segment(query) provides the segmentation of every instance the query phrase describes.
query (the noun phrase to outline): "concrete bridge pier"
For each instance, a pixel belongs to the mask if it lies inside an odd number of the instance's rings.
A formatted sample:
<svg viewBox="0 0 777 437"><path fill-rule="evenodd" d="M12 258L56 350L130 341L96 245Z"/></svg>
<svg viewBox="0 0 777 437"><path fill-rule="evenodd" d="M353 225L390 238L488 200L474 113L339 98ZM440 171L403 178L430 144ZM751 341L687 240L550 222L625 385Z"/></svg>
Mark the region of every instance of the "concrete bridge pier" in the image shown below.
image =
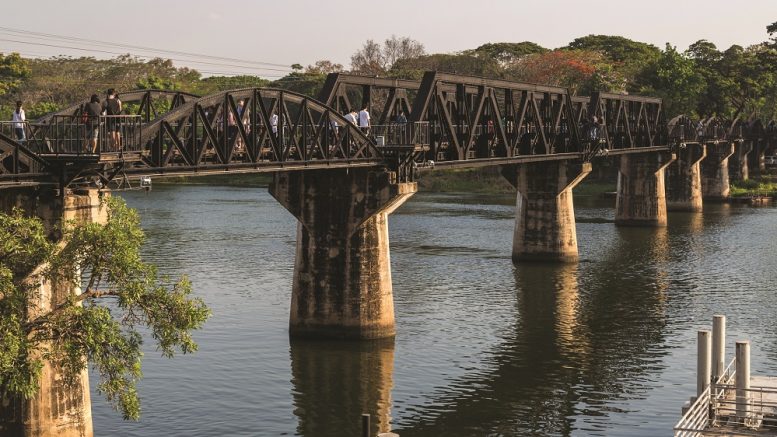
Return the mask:
<svg viewBox="0 0 777 437"><path fill-rule="evenodd" d="M702 144L688 144L677 152L677 160L667 167L667 211L680 211L701 212L703 207L702 196L700 163L706 156L706 147Z"/></svg>
<svg viewBox="0 0 777 437"><path fill-rule="evenodd" d="M296 254L290 316L290 336L368 339L395 336L395 324L390 266L387 217L417 191L417 183L397 183L395 173L372 169L328 169L275 173L269 190L271 195L298 219Z"/></svg>
<svg viewBox="0 0 777 437"><path fill-rule="evenodd" d="M750 143L752 148L751 152L748 155L748 170L749 176L760 176L766 171L766 143L761 140L757 140Z"/></svg>
<svg viewBox="0 0 777 437"><path fill-rule="evenodd" d="M752 142L746 141L748 142L741 142L735 143L734 153L732 155L729 160L729 175L732 182L744 181L749 179L749 174L748 157L753 148Z"/></svg>
<svg viewBox="0 0 777 437"><path fill-rule="evenodd" d="M567 160L521 164L505 165L501 167L502 175L517 189L516 208L516 222L513 243L512 258L514 262L527 261L549 261L572 262L578 260L578 255L572 189L591 172L591 164Z"/></svg>
<svg viewBox="0 0 777 437"><path fill-rule="evenodd" d="M675 158L674 154L670 152L656 152L652 153L626 154L621 156L619 170L617 190L615 224L621 226L642 226L659 227L667 225L667 211L664 172L666 168Z"/></svg>
<svg viewBox="0 0 777 437"><path fill-rule="evenodd" d="M9 437L91 437L93 433L88 375L86 368L71 386L65 385L59 370L48 362L44 362L38 392L31 398L12 397L0 398L0 436ZM63 221L72 220L85 223L101 221L105 218L104 211L100 206L100 193L93 189L67 193L61 198L52 188L27 187L0 190L0 211L8 213L15 207L21 208L27 215L40 217L51 239L59 239L59 233L56 229ZM37 284L41 299L35 299L36 305L31 309L33 316L43 314L60 303L70 293L74 291L78 294L81 290L69 290L69 284L53 284L47 280Z"/></svg>
<svg viewBox="0 0 777 437"><path fill-rule="evenodd" d="M729 168L729 159L734 153L734 143L716 143L714 144L706 144L707 156L701 163L700 167L701 171L702 191L703 198L714 199L724 199L729 197L730 193Z"/></svg>

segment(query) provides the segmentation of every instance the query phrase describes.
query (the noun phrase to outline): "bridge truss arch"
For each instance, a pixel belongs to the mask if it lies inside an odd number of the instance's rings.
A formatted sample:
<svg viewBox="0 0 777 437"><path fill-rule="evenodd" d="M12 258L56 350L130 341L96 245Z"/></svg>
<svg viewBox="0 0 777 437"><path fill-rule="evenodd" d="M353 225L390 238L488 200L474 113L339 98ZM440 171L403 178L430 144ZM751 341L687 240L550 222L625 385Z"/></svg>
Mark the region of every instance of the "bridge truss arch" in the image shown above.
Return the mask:
<svg viewBox="0 0 777 437"><path fill-rule="evenodd" d="M218 172L230 170L274 170L315 167L329 167L379 164L383 155L365 133L332 108L310 97L286 90L267 88L248 88L218 92L181 105L163 116L143 125L137 150L125 152L120 171L126 174L167 174L177 172Z"/></svg>
<svg viewBox="0 0 777 437"><path fill-rule="evenodd" d="M126 112L131 115L139 115L143 121L147 123L161 115L186 103L197 99L201 97L194 94L179 91L169 90L147 89L140 89L136 90L128 91L118 93ZM49 124L54 118L62 116L77 116L81 114L85 105L90 102L88 98L78 103L69 106L58 111L47 114L35 120L33 124L40 125Z"/></svg>

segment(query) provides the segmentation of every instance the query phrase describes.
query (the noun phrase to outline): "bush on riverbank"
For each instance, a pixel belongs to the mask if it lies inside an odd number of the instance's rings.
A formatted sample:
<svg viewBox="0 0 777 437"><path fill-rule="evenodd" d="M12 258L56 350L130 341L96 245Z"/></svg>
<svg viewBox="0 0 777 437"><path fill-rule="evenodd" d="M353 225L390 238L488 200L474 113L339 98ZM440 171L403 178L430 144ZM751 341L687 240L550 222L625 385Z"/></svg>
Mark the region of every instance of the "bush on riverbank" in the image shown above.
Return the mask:
<svg viewBox="0 0 777 437"><path fill-rule="evenodd" d="M743 181L739 181L731 183L730 193L731 197L767 196L773 197L777 196L777 181L774 175L766 175L756 179L750 179Z"/></svg>

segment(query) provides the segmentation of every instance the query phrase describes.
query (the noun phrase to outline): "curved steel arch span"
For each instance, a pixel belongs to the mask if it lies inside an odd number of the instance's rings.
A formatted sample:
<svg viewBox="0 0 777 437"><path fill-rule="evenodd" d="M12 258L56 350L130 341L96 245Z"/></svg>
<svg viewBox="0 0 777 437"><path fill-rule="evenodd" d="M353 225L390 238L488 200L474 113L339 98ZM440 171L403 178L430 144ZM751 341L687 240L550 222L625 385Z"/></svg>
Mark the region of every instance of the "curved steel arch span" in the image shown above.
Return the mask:
<svg viewBox="0 0 777 437"><path fill-rule="evenodd" d="M321 167L327 168L360 165L378 165L384 162L385 154L357 127L332 108L310 97L286 90L267 88L247 88L221 92L184 103L166 114L143 125L135 148L126 144L121 157L121 174L156 174L217 172L230 170L267 171L286 169Z"/></svg>
<svg viewBox="0 0 777 437"><path fill-rule="evenodd" d="M147 89L138 89L119 93L121 101L125 104L132 103L139 104L133 115L140 115L144 122L148 122L160 115L154 103L155 100L164 99L170 101L170 109L174 109L179 106L200 97L196 95L184 92L169 90ZM55 112L43 116L35 120L34 124L49 124L53 118L60 116L76 116L80 115L84 106L89 102L89 98L82 101Z"/></svg>

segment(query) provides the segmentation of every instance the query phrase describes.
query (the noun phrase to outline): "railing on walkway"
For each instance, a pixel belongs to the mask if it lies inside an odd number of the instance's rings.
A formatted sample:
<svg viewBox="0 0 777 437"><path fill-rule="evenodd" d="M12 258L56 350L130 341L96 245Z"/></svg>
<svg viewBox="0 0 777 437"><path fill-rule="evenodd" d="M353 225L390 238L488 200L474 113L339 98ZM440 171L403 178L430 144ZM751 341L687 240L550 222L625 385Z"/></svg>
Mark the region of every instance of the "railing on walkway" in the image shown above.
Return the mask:
<svg viewBox="0 0 777 437"><path fill-rule="evenodd" d="M32 137L32 130L29 122L0 121L0 134L24 144L28 139Z"/></svg>
<svg viewBox="0 0 777 437"><path fill-rule="evenodd" d="M429 122L416 122L414 123L394 123L386 125L375 125L371 126L368 132L368 136L374 139L378 147L385 146L429 144Z"/></svg>
<svg viewBox="0 0 777 437"><path fill-rule="evenodd" d="M727 393L719 387L731 384L735 377L735 368L736 359L732 359L729 364L715 383L708 386L696 400L674 427L675 437L696 437L701 436L703 431L707 430L709 426L713 426L717 424L718 415L714 407Z"/></svg>
<svg viewBox="0 0 777 437"><path fill-rule="evenodd" d="M90 116L73 116L59 115L53 117L48 124L39 126L33 130L31 142L37 143L37 148L42 155L52 155L56 156L65 155L86 156L91 155L114 154L120 157L124 154L130 152L141 152L142 146L140 142L141 128L141 117L136 115Z"/></svg>

